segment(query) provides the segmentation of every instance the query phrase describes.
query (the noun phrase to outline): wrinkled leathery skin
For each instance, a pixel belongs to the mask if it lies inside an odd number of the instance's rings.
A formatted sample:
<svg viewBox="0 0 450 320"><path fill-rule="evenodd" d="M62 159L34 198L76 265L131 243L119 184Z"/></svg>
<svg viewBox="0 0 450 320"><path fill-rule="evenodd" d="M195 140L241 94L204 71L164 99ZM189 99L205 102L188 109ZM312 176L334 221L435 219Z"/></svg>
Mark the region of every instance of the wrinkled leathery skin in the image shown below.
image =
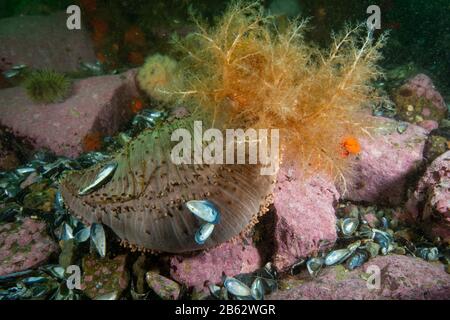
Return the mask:
<svg viewBox="0 0 450 320"><path fill-rule="evenodd" d="M78 196L78 190L90 183L105 164L98 164L86 170L71 172L61 180L61 193L70 212L88 224L100 222L110 227L127 247L135 249L157 252L179 253L211 248L231 239L235 239L247 231L256 223L259 216L265 213L271 202L271 193L275 180L274 176L260 175L261 165L221 165L217 164L209 165L188 164L176 165L172 163L170 155L172 147L179 142L171 142L171 133L175 128L190 125L192 130L192 122L185 121L181 124L166 125L156 130L146 130L129 143L125 148L113 157L118 166L110 181L99 189L88 195ZM188 200L205 200L206 198L216 204L221 214L221 220L210 237L203 245L198 245L193 238L201 223L184 205Z"/></svg>

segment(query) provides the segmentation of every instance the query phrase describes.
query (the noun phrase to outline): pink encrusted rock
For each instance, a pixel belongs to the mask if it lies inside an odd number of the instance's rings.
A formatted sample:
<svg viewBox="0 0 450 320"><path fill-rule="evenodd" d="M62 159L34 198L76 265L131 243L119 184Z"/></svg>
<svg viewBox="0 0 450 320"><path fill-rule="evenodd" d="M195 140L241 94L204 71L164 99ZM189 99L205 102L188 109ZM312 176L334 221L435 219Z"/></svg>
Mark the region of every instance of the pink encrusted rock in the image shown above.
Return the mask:
<svg viewBox="0 0 450 320"><path fill-rule="evenodd" d="M404 86L408 88L414 92L418 97L422 97L432 102L435 107L443 110L447 110L446 105L442 96L436 89L430 77L424 74L419 74L414 77L407 81L407 82ZM423 110L423 116L430 116L427 114L427 110Z"/></svg>
<svg viewBox="0 0 450 320"><path fill-rule="evenodd" d="M344 199L355 201L363 201L386 205L401 205L405 200L408 179L416 174L418 169L424 161L423 154L428 132L419 126L409 124L403 133L405 123L400 123L391 119L371 117L372 123L375 128L371 133L371 137L363 137L360 142L362 150L355 161L353 174L347 178L347 191L341 189L341 194Z"/></svg>
<svg viewBox="0 0 450 320"><path fill-rule="evenodd" d="M156 272L150 271L146 273L146 281L148 285L158 296L164 300L178 300L181 291L181 287L176 282L161 275Z"/></svg>
<svg viewBox="0 0 450 320"><path fill-rule="evenodd" d="M66 22L68 15L64 12L59 12L45 16L18 16L6 18L0 20L0 69L6 70L10 68L14 65L25 64L30 67L40 69L49 68L59 71L76 71L81 62L95 62L96 60L94 49L87 30L84 26L79 30L69 30L66 26Z"/></svg>
<svg viewBox="0 0 450 320"><path fill-rule="evenodd" d="M170 257L170 273L172 278L178 282L190 287L194 287L200 291L205 289L205 286L209 283L220 283L222 280L222 275L233 276L243 273L249 273L254 271L262 266L263 262L257 248L252 243L250 239L247 241L241 241L237 243L229 241L215 248L190 255L177 255Z"/></svg>
<svg viewBox="0 0 450 320"><path fill-rule="evenodd" d="M132 98L139 95L135 82L135 70L131 70L121 75L101 76L84 79L75 82L72 94L65 102L54 104L36 104L30 101L23 89L19 87L0 90L0 124L8 128L18 137L24 138L36 148L47 148L59 155L75 157L83 152L83 142L86 137L94 134L105 135L110 135L114 133L127 121L132 117L132 110L128 107Z"/></svg>
<svg viewBox="0 0 450 320"><path fill-rule="evenodd" d="M22 222L14 223L0 224L0 276L37 267L45 263L52 254L58 251L58 247L45 232L46 227L45 223L28 218Z"/></svg>
<svg viewBox="0 0 450 320"><path fill-rule="evenodd" d="M267 300L392 300L450 300L450 275L445 272L443 263L430 263L415 257L393 255L377 257L369 261L361 268L348 272L343 266L329 267L325 268L317 278L304 281L288 281L289 289L276 292L266 297ZM378 267L381 275L380 289L367 287L367 277L373 275L373 267Z"/></svg>
<svg viewBox="0 0 450 320"><path fill-rule="evenodd" d="M450 151L448 151L433 161L419 182L416 189L407 202L406 207L412 218L423 226L426 231L432 236L438 236L445 242L450 244Z"/></svg>
<svg viewBox="0 0 450 320"><path fill-rule="evenodd" d="M102 296L110 294L114 294L117 300L120 297L124 290L128 287L130 278L129 272L126 268L127 255L120 255L110 259L106 258L101 259L92 255L83 257L82 261L83 273L83 277L81 283L81 288L88 297L92 299L98 299Z"/></svg>
<svg viewBox="0 0 450 320"><path fill-rule="evenodd" d="M425 120L418 123L416 124L423 128L429 132L430 132L438 128L439 126L439 125L436 121L432 120Z"/></svg>
<svg viewBox="0 0 450 320"><path fill-rule="evenodd" d="M303 177L293 165L283 164L280 168L273 194L276 212L274 224L274 250L273 261L276 268L281 271L285 271L299 259L312 255L333 245L336 240L336 219L334 207L339 199L339 195L332 181L323 176Z"/></svg>
<svg viewBox="0 0 450 320"><path fill-rule="evenodd" d="M446 117L448 111L444 99L434 86L432 81L426 74L419 74L410 79L403 85L393 91L392 98L396 105L397 113L400 119L413 123L419 123L425 120L431 120L439 122Z"/></svg>

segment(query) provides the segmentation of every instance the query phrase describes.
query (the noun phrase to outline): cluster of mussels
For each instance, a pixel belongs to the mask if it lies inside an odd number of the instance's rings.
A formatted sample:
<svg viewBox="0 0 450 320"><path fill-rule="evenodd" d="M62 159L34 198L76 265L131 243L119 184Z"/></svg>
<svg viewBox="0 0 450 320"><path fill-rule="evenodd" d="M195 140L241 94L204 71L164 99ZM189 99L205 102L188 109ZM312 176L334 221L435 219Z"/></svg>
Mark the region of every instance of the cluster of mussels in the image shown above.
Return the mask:
<svg viewBox="0 0 450 320"><path fill-rule="evenodd" d="M381 255L393 254L414 256L429 261L440 261L448 267L446 269L449 273L450 257L450 248L441 243L440 239L435 239L431 241L425 237L419 229L401 222L398 214L402 209L386 208L378 208L374 206L359 206L349 203L341 203L337 211L338 218L337 223L338 240L334 250L322 253L318 256L300 260L291 267L291 274L298 274L304 266L312 277L318 276L323 267L343 264L347 270L353 270L361 266L372 258Z"/></svg>
<svg viewBox="0 0 450 320"><path fill-rule="evenodd" d="M0 171L0 225L6 223L19 223L28 217L46 222L48 232L53 239L58 242L62 248L70 241L75 243L83 253L96 252L99 257L105 257L107 253L107 233L101 223L95 223L87 225L69 213L59 189L60 180L68 171L77 171L89 168L97 164L107 162L112 158L112 154L124 146L130 140L144 130L152 128L166 117L166 112L145 109L135 116L128 130L114 137L104 137L104 152L88 152L75 159L57 157L48 152L42 151L36 152L27 163L11 171ZM0 276L0 300L37 299L72 300L87 298L80 289L68 289L67 282L69 275L66 268L58 264L49 264L38 268L22 271Z"/></svg>

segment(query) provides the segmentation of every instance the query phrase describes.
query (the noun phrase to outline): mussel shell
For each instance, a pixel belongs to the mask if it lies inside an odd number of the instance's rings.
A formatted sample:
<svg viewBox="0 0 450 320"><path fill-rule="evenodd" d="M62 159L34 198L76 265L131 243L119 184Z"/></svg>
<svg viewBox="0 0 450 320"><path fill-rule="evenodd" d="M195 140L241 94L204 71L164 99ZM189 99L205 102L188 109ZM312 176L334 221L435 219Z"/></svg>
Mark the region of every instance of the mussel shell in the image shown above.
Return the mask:
<svg viewBox="0 0 450 320"><path fill-rule="evenodd" d="M87 241L90 237L91 232L90 227L83 227L75 233L74 237L77 242L80 243Z"/></svg>
<svg viewBox="0 0 450 320"><path fill-rule="evenodd" d="M96 249L98 253L101 257L105 257L106 255L106 237L104 229L102 225L102 224L97 223L93 223L90 228L91 234L90 232L91 241L93 245Z"/></svg>
<svg viewBox="0 0 450 320"><path fill-rule="evenodd" d="M352 253L348 248L346 248L342 249L334 250L327 254L327 255L324 260L325 265L330 266L334 265L339 264L345 261Z"/></svg>
<svg viewBox="0 0 450 320"><path fill-rule="evenodd" d="M382 252L387 252L387 251L393 240L389 233L380 230L374 229L372 229L373 235L372 237L374 241L378 243L381 246Z"/></svg>
<svg viewBox="0 0 450 320"><path fill-rule="evenodd" d="M186 201L186 206L190 211L194 215L204 221L213 224L217 224L220 220L220 213L218 208L211 201L207 200L192 200L187 202Z"/></svg>
<svg viewBox="0 0 450 320"><path fill-rule="evenodd" d="M359 219L355 218L344 218L346 219L342 219L340 225L340 229L343 235L345 236L349 236L353 234L358 228L359 224Z"/></svg>
<svg viewBox="0 0 450 320"><path fill-rule="evenodd" d="M346 263L346 265L347 269L352 270L353 270L363 265L369 258L369 254L367 251L363 250L358 250L352 254L348 259Z"/></svg>
<svg viewBox="0 0 450 320"><path fill-rule="evenodd" d="M251 293L252 297L256 300L263 300L264 296L264 287L263 280L260 278L256 278L252 284L251 287Z"/></svg>
<svg viewBox="0 0 450 320"><path fill-rule="evenodd" d="M16 220L16 216L22 213L23 209L21 206L16 203L9 203L11 204L7 204L4 208L0 209L0 222L13 222Z"/></svg>
<svg viewBox="0 0 450 320"><path fill-rule="evenodd" d="M110 159L110 156L106 154L99 152L90 152L84 154L77 159L78 163L82 166L80 167L86 168L90 167L100 162L106 161Z"/></svg>
<svg viewBox="0 0 450 320"><path fill-rule="evenodd" d="M211 285L208 285L209 290L213 297L218 298L216 299L220 299L221 287L218 286L214 284L209 284Z"/></svg>
<svg viewBox="0 0 450 320"><path fill-rule="evenodd" d="M290 274L292 275L296 275L296 274L300 273L301 269L305 264L306 260L302 259L300 260L291 266L290 270Z"/></svg>
<svg viewBox="0 0 450 320"><path fill-rule="evenodd" d="M247 297L251 296L251 289L246 285L242 282L232 277L227 277L224 282L224 286L228 292L232 294L237 297Z"/></svg>
<svg viewBox="0 0 450 320"><path fill-rule="evenodd" d="M211 223L205 223L199 228L195 235L195 240L197 244L201 245L205 243L205 242L211 235L214 230L215 225Z"/></svg>
<svg viewBox="0 0 450 320"><path fill-rule="evenodd" d="M324 263L324 260L321 258L310 258L306 263L307 269L311 276L317 276L320 271Z"/></svg>
<svg viewBox="0 0 450 320"><path fill-rule="evenodd" d="M97 174L92 182L87 186L79 190L78 194L81 195L85 195L91 193L105 184L111 179L118 165L114 162L115 163L110 163L104 166Z"/></svg>
<svg viewBox="0 0 450 320"><path fill-rule="evenodd" d="M60 240L64 240L64 241L68 240L73 239L73 230L71 226L67 223L63 223L62 228L60 239Z"/></svg>
<svg viewBox="0 0 450 320"><path fill-rule="evenodd" d="M430 261L437 261L439 258L439 252L438 248L434 247L430 248L418 248L415 253L417 256L425 260Z"/></svg>

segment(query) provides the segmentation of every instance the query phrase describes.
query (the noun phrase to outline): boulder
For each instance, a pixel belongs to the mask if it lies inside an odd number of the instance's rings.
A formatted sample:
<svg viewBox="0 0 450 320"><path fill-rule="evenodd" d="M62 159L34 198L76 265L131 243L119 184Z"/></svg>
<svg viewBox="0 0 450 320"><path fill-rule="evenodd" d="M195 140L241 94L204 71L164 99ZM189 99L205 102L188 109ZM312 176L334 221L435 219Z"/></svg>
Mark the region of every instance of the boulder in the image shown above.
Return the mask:
<svg viewBox="0 0 450 320"><path fill-rule="evenodd" d="M139 95L135 83L135 70L131 70L121 75L115 75L92 77L74 82L72 95L65 102L53 104L37 104L30 101L23 88L18 87L0 90L0 124L9 129L13 134L26 140L36 148L47 148L56 154L71 157L75 157L84 151L91 151L100 144L102 135L112 135L133 116L133 111L129 108L131 99Z"/></svg>
<svg viewBox="0 0 450 320"><path fill-rule="evenodd" d="M324 176L302 176L292 164L283 164L280 168L273 194L276 211L274 221L274 250L273 261L276 268L281 271L285 271L301 258L310 256L322 250L330 248L336 240L336 219L334 207L339 199L339 195L332 181Z"/></svg>
<svg viewBox="0 0 450 320"><path fill-rule="evenodd" d="M447 107L442 96L436 89L431 79L426 74L419 74L410 79L402 86L393 92L393 99L396 104L398 117L403 120L413 123L420 123L426 120L431 120L437 122L439 122L447 116Z"/></svg>
<svg viewBox="0 0 450 320"><path fill-rule="evenodd" d="M82 261L83 273L81 284L81 289L90 299L102 299L102 296L110 295L118 299L124 290L128 287L130 278L128 271L126 268L126 255L121 255L111 259L106 258L104 259L99 259L92 255L90 256L85 256Z"/></svg>
<svg viewBox="0 0 450 320"><path fill-rule="evenodd" d="M181 286L174 281L163 276L158 273L153 271L146 272L146 281L148 285L161 299L166 300L178 300L181 292Z"/></svg>
<svg viewBox="0 0 450 320"><path fill-rule="evenodd" d="M444 269L444 265L440 263L430 263L418 258L408 256L390 255L376 257L368 262L361 268L351 271L346 271L342 265L325 268L317 278L302 281L297 279L286 281L282 284L288 290L280 290L266 297L267 300L383 300L450 300L450 275ZM379 288L370 277L375 275L372 270L379 270L380 277Z"/></svg>
<svg viewBox="0 0 450 320"><path fill-rule="evenodd" d="M419 223L428 234L432 237L439 237L445 242L450 244L450 151L448 151L434 160L418 183L416 190L412 194L407 202L406 207L413 220Z"/></svg>
<svg viewBox="0 0 450 320"><path fill-rule="evenodd" d="M176 255L170 257L170 273L172 278L178 282L188 287L193 287L200 291L205 290L208 283L220 283L222 280L222 275L233 276L243 273L249 273L254 271L262 266L263 262L257 248L253 244L249 239L239 241L229 241L215 248L205 251L188 255Z"/></svg>
<svg viewBox="0 0 450 320"><path fill-rule="evenodd" d="M25 64L33 68L42 69L49 68L58 71L73 71L77 70L81 62L95 62L96 58L93 45L91 41L87 30L84 26L79 30L69 30L66 26L66 21L69 15L64 12L58 12L44 16L17 16L6 18L0 20L0 69L6 70L14 65Z"/></svg>
<svg viewBox="0 0 450 320"><path fill-rule="evenodd" d="M366 136L361 139L362 150L355 161L352 174L347 177L347 190L340 189L341 194L344 199L355 201L363 201L376 204L397 206L402 204L406 199L406 193L409 181L417 174L419 169L424 162L423 154L428 133L425 129L415 125L395 121L387 118L373 117L371 122L375 128L371 131L371 136Z"/></svg>
<svg viewBox="0 0 450 320"><path fill-rule="evenodd" d="M12 273L34 268L46 263L51 256L58 251L58 245L46 234L46 223L27 218L22 222L17 222L0 224L0 276Z"/></svg>

